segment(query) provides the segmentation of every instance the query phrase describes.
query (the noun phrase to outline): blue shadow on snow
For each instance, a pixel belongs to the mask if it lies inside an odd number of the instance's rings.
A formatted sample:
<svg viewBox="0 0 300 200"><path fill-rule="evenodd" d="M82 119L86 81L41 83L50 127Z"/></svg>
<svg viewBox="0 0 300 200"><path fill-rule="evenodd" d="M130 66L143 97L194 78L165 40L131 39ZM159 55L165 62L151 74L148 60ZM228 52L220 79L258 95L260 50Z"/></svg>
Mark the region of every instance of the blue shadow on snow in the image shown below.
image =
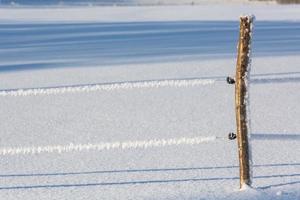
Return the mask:
<svg viewBox="0 0 300 200"><path fill-rule="evenodd" d="M207 59L230 58L235 59L237 39L238 39L238 21L178 21L176 22L144 22L110 23L19 23L6 24L8 23L0 23L0 37L6 39L0 41L0 58L3 63L9 63L0 65L0 72L41 69L50 68L77 67L92 66L102 66L123 64L157 62ZM255 22L255 29L253 41L253 56L264 56L297 55L300 53L300 22L272 21L273 22L261 21ZM19 66L23 63L28 63L25 67ZM60 59L64 63L55 62ZM41 65L36 64L39 61Z"/></svg>

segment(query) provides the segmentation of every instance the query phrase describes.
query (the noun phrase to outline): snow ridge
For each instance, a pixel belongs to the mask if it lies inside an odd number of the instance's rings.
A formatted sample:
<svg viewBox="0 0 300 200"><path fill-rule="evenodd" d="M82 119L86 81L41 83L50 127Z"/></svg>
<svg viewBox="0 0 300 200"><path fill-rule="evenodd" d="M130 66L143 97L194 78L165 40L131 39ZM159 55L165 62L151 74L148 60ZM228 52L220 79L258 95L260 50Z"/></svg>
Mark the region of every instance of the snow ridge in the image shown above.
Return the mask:
<svg viewBox="0 0 300 200"><path fill-rule="evenodd" d="M0 96L4 97L5 96L27 96L46 95L70 93L94 92L97 91L105 91L122 90L148 88L174 87L178 88L183 87L191 87L195 86L212 85L217 81L213 79L169 79L167 80L154 80L146 81L124 82L115 83L97 84L93 84L74 86L55 87L43 88L16 89L12 90L4 90L0 91Z"/></svg>
<svg viewBox="0 0 300 200"><path fill-rule="evenodd" d="M56 145L28 147L6 148L0 148L0 156L11 155L16 155L20 154L22 155L31 154L54 153L60 153L58 154L71 152L92 151L102 151L118 149L124 150L129 149L144 149L156 147L174 146L183 145L195 145L213 141L219 138L212 136L209 137L193 137L187 138L187 137L167 139L157 139L138 141L129 141L119 142L121 141L113 142L104 142L96 144L90 144L92 143L84 144L75 144L71 143L67 145Z"/></svg>

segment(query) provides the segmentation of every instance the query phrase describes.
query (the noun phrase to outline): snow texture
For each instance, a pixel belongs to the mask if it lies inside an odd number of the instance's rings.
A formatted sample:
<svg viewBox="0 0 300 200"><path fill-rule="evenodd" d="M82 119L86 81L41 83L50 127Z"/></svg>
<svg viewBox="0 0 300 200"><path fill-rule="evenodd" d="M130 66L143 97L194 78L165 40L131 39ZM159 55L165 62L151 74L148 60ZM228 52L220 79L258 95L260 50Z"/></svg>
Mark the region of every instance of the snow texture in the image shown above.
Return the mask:
<svg viewBox="0 0 300 200"><path fill-rule="evenodd" d="M209 79L205 80L201 79L181 79L177 80L160 80L132 82L116 83L102 84L82 85L78 86L60 87L38 88L24 89L8 90L0 91L0 96L17 96L40 95L47 95L56 94L73 93L89 92L102 91L125 90L133 89L152 88L169 87L173 87L177 88L184 87L189 87L202 86L214 84L217 80Z"/></svg>
<svg viewBox="0 0 300 200"><path fill-rule="evenodd" d="M217 137L212 136L210 137L204 137L184 138L162 139L156 139L145 141L137 141L115 142L110 143L88 144L75 144L71 143L67 145L63 146L59 145L53 146L45 146L18 148L6 148L0 149L0 155L7 155L26 154L30 154L53 153L65 153L77 151L92 151L90 150L98 151L118 149L126 150L127 149L135 149L142 148L144 149L156 147L172 146L177 145L193 145L200 144L206 142L214 141Z"/></svg>
<svg viewBox="0 0 300 200"><path fill-rule="evenodd" d="M291 200L300 199L300 162L299 158L300 126L299 120L300 78L299 66L300 62L300 21L299 6L285 6L256 4L242 5L213 5L192 6L108 7L4 8L0 9L0 45L0 79L1 83L0 134L1 159L0 172L0 200L27 199L39 200L58 199L150 199L263 200ZM251 136L253 167L253 187L239 191L239 168L236 142L227 140L227 133L235 131L234 88L225 81L227 76L234 74L236 58L236 47L238 36L238 20L241 13L254 13L257 18L253 40L253 56L250 82Z"/></svg>
<svg viewBox="0 0 300 200"><path fill-rule="evenodd" d="M12 21L31 22L55 22L59 21L64 22L136 22L146 21L150 22L157 21L178 21L176 22L201 20L212 21L237 21L242 13L253 13L260 21L294 21L300 19L299 14L300 5L298 4L290 6L274 5L265 5L249 4L243 5L219 4L205 4L203 5L197 5L193 6L187 5L174 9L174 6L169 5L157 6L136 6L128 7L124 6L100 7L74 7L34 8L19 9L0 8L0 20L4 22ZM180 10L180 16L178 13Z"/></svg>
<svg viewBox="0 0 300 200"><path fill-rule="evenodd" d="M248 63L244 79L247 88L246 91L245 98L244 102L246 102L246 118L248 134L247 133L248 141L249 160L250 178L252 182L253 176L253 169L252 171L253 165L252 155L251 140L251 121L250 102L250 96L249 91L250 93L251 74L251 61L252 57L251 50L252 44L253 30L253 26L255 18L255 16L253 15L248 15L243 17L247 17L248 21L249 24L250 22L250 30L248 30L249 32L250 37L249 44ZM250 183L251 186L251 182Z"/></svg>

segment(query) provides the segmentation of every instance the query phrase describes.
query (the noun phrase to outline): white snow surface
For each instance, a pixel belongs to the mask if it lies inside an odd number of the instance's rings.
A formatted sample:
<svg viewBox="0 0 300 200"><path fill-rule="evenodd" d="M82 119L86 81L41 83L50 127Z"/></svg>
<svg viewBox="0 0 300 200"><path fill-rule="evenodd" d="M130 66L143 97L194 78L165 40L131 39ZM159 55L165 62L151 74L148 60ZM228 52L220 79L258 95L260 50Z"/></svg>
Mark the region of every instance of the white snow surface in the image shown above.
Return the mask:
<svg viewBox="0 0 300 200"><path fill-rule="evenodd" d="M300 110L299 106L300 94L300 17L299 6L251 5L199 5L193 6L58 8L0 8L0 15L0 115L0 199L37 199L41 200L56 199L193 199L224 200L250 199L267 200L280 199L291 200L300 199ZM236 141L227 140L227 133L235 131L234 86L226 83L226 76L233 76L235 72L238 18L241 14L250 12L256 15L253 39L253 55L250 80L251 138L253 165L253 187L244 187L239 191L239 173Z"/></svg>
<svg viewBox="0 0 300 200"><path fill-rule="evenodd" d="M240 15L255 13L255 16L260 20L290 20L294 21L300 19L299 13L300 5L283 6L275 4L269 5L264 4L260 5L254 4L205 4L203 5L196 5L192 6L188 5L178 6L171 5L153 6L134 6L130 7L122 6L116 6L112 7L106 6L102 7L98 6L88 7L76 7L36 8L29 8L25 9L19 8L0 8L0 20L5 22L10 21L68 21L111 22L125 22L148 21L175 21L198 20L216 20L220 21L237 20Z"/></svg>

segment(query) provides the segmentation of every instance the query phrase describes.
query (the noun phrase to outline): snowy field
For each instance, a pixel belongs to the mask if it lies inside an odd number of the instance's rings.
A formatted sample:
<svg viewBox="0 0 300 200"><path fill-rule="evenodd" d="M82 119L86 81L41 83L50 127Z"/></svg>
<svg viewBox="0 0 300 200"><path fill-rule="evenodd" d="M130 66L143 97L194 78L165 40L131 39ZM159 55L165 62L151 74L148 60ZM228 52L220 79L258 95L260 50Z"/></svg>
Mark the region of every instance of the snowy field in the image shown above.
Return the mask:
<svg viewBox="0 0 300 200"><path fill-rule="evenodd" d="M44 1L38 0L1 0L0 5L17 7L20 6L40 6L45 7L53 6L57 7L64 6L102 6L133 6L148 5L146 6L153 5L185 5L208 4L214 4L219 3L224 4L224 1L227 5L228 3L233 4L251 4L255 3L270 4L276 2L269 1L263 2L259 1L239 0L42 0Z"/></svg>
<svg viewBox="0 0 300 200"><path fill-rule="evenodd" d="M300 69L300 6L256 5L219 5L131 7L21 8L0 8L0 131L0 199L36 199L40 200L57 199L198 199L264 199L278 199L293 200L300 199ZM257 18L254 31L251 88L250 92L253 160L253 189L239 191L239 173L236 141L227 140L227 133L235 131L234 86L226 84L225 78L235 74L236 50L239 26L238 17L243 13L254 13Z"/></svg>

